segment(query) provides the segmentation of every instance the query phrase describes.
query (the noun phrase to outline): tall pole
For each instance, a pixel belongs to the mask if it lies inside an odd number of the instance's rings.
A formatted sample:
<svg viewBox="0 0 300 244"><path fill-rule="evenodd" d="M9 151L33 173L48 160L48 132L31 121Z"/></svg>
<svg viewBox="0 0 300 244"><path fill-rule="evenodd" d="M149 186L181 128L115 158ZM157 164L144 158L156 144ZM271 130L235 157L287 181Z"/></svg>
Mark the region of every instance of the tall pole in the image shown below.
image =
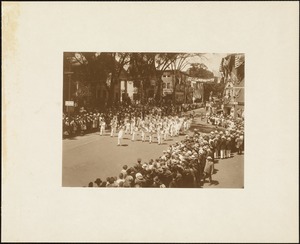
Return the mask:
<svg viewBox="0 0 300 244"><path fill-rule="evenodd" d="M70 74L68 75L69 81L69 90L68 97L68 101L70 101L71 97L71 75ZM70 119L70 106L67 107L68 111L68 116Z"/></svg>
<svg viewBox="0 0 300 244"><path fill-rule="evenodd" d="M71 70L71 63L69 63L69 70L64 73L64 74L68 76L69 83L68 92L68 99L70 102L71 96L71 76L73 73ZM68 117L70 117L70 110L69 106L64 105L68 108L67 109Z"/></svg>
<svg viewBox="0 0 300 244"><path fill-rule="evenodd" d="M68 75L69 81L69 86L68 99L70 102L71 98L71 74ZM70 108L68 105L68 116L70 119ZM71 64L69 61L69 72L71 72Z"/></svg>

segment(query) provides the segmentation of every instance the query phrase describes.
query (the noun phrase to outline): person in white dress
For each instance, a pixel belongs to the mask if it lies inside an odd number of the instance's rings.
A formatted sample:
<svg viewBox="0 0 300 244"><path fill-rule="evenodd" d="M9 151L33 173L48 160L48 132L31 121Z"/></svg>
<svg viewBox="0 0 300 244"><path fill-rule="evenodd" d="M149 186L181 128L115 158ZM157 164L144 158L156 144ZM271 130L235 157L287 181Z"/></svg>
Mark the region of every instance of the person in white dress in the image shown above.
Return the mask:
<svg viewBox="0 0 300 244"><path fill-rule="evenodd" d="M130 132L130 124L131 126L129 118L126 118L125 121L125 134L129 134Z"/></svg>
<svg viewBox="0 0 300 244"><path fill-rule="evenodd" d="M186 133L188 129L187 126L187 121L188 120L184 119L183 126L183 132Z"/></svg>
<svg viewBox="0 0 300 244"><path fill-rule="evenodd" d="M163 129L163 130L162 134L163 133L162 137L163 135L163 140L167 140L168 133L167 122L165 119L163 122L163 127L162 125Z"/></svg>
<svg viewBox="0 0 300 244"><path fill-rule="evenodd" d="M136 123L136 120L134 116L131 120L130 127L130 134L132 135L134 131L136 126L135 127Z"/></svg>
<svg viewBox="0 0 300 244"><path fill-rule="evenodd" d="M175 122L173 118L170 125L170 136L173 137L175 136Z"/></svg>
<svg viewBox="0 0 300 244"><path fill-rule="evenodd" d="M122 142L123 137L125 128L124 126L120 126L120 129L118 133L118 146L120 146Z"/></svg>
<svg viewBox="0 0 300 244"><path fill-rule="evenodd" d="M102 136L104 134L105 130L106 123L105 123L104 119L101 119L100 124L100 136Z"/></svg>
<svg viewBox="0 0 300 244"><path fill-rule="evenodd" d="M158 123L157 128L157 135L158 145L161 145L162 141L162 133L163 129L162 128L162 124L160 123Z"/></svg>
<svg viewBox="0 0 300 244"><path fill-rule="evenodd" d="M149 143L151 144L152 143L152 139L153 135L155 132L154 123L152 122L150 122L149 127L148 133L149 135Z"/></svg>
<svg viewBox="0 0 300 244"><path fill-rule="evenodd" d="M117 129L117 119L115 116L111 121L110 126L111 124L111 131L110 136L113 137Z"/></svg>
<svg viewBox="0 0 300 244"><path fill-rule="evenodd" d="M135 141L135 136L138 131L138 127L136 123L134 123L132 130L132 136L131 141Z"/></svg>

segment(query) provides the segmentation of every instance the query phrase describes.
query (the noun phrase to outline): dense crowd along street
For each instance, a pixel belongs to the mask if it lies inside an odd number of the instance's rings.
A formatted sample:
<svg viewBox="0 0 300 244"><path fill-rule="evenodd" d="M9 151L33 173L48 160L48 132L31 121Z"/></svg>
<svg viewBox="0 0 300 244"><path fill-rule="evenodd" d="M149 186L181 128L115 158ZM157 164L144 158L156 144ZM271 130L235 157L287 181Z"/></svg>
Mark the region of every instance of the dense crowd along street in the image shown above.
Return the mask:
<svg viewBox="0 0 300 244"><path fill-rule="evenodd" d="M108 128L113 129L114 134L120 126L125 126L126 131L127 130L134 131L138 128L144 127L141 120L148 122L150 116L153 118L172 116L176 115L177 117L186 112L192 109L199 108L200 104L188 104L180 106L165 106L159 107L151 105L142 106L127 105L122 105L108 108L107 110L101 113L95 109L89 112L85 111L75 114L74 113L70 116L63 114L63 136L66 137L86 134L84 133L94 132L102 128L102 130ZM134 126L138 127L133 130L133 129Z"/></svg>

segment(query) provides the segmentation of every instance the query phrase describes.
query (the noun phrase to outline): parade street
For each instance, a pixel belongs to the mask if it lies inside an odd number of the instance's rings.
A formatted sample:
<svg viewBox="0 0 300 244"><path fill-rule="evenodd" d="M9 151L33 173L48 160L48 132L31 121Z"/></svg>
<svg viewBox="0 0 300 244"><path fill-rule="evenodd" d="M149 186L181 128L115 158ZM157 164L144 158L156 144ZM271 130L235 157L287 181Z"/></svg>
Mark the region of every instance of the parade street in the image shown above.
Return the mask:
<svg viewBox="0 0 300 244"><path fill-rule="evenodd" d="M124 164L130 167L136 163L138 158L142 158L142 162L149 162L150 158L154 160L161 156L163 151L167 149L169 145L184 139L185 135L170 138L161 145L158 145L155 137L152 145L148 142L142 142L138 134L136 141L132 142L129 134L125 135L121 146L117 146L117 136L111 138L108 129L102 137L98 132L63 140L63 151L62 186L69 187L78 187L87 186L89 182L94 181L98 178L105 181L107 177L118 176ZM205 188L209 187L226 188L244 188L244 155L237 155L235 152L234 157L215 161L215 172L212 177L214 183L209 185L208 181L202 186ZM215 130L215 128L207 124L198 117L193 122L189 135L193 133L193 129L196 128L201 132L207 133L211 130ZM195 112L199 115L204 110L198 110Z"/></svg>

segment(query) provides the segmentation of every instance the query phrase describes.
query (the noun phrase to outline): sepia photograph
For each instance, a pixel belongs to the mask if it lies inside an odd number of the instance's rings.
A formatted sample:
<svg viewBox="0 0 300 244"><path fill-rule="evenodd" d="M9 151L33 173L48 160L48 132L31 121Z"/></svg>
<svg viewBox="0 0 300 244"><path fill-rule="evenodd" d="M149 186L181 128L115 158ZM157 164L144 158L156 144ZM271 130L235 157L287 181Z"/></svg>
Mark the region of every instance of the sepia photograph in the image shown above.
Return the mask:
<svg viewBox="0 0 300 244"><path fill-rule="evenodd" d="M177 188L244 188L244 105L245 55L241 53L166 53L116 52L63 52L63 93L62 136L63 140L62 187L112 187Z"/></svg>
<svg viewBox="0 0 300 244"><path fill-rule="evenodd" d="M128 243L299 243L299 4L291 1L254 2L148 1L131 1L40 2L2 1L2 89L1 242Z"/></svg>

